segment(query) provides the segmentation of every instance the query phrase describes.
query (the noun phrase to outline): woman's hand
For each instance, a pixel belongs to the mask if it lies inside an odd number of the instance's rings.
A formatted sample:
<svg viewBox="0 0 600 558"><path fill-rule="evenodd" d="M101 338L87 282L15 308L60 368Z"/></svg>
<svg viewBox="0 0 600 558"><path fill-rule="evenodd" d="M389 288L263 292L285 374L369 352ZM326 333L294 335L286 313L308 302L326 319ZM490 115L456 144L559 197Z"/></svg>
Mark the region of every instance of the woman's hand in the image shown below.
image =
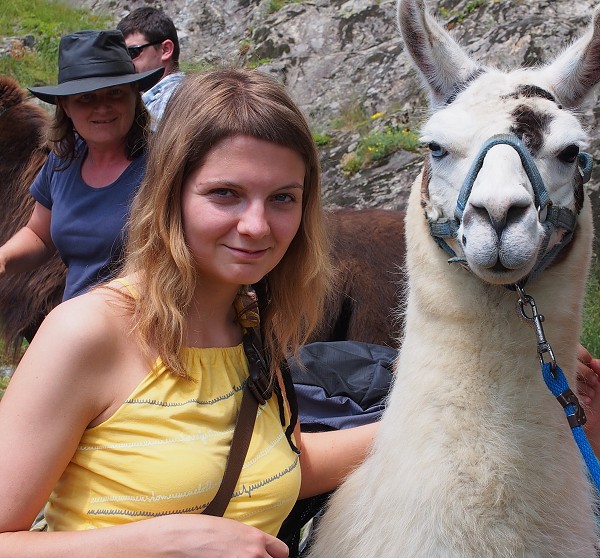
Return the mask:
<svg viewBox="0 0 600 558"><path fill-rule="evenodd" d="M288 558L289 552L287 545L280 540L255 528L236 521L219 517L206 516L194 514L170 515L143 522L150 526L157 547L162 547L158 555L173 558L230 558L234 557L255 558Z"/></svg>
<svg viewBox="0 0 600 558"><path fill-rule="evenodd" d="M577 394L584 408L587 419L585 426L586 435L597 456L600 456L600 359L592 357L588 351L584 347L580 345L578 350L577 359Z"/></svg>

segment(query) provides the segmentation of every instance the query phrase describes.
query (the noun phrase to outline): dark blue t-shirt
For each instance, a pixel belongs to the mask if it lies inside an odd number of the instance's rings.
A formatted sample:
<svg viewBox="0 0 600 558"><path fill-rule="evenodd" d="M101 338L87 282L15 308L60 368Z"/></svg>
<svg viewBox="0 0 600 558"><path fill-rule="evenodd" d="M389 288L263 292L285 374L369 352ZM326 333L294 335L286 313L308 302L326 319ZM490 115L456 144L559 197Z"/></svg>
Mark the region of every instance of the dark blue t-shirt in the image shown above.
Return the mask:
<svg viewBox="0 0 600 558"><path fill-rule="evenodd" d="M62 162L52 153L32 184L29 190L38 203L51 210L51 236L60 256L67 267L66 284L63 301L83 293L93 286L111 277L115 272L123 251L124 227L129 214L130 203L145 173L146 154L134 159L117 180L111 184L100 188L89 187L81 177L81 165L87 152L87 146L81 142L78 147L80 155L65 170L57 170Z"/></svg>

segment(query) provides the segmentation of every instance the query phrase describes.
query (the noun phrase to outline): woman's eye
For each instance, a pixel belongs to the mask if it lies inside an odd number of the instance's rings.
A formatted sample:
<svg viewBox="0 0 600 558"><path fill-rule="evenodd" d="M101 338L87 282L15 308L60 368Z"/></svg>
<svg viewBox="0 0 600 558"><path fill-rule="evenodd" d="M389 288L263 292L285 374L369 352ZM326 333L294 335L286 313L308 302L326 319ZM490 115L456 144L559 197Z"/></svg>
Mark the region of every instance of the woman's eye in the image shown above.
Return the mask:
<svg viewBox="0 0 600 558"><path fill-rule="evenodd" d="M562 150L558 155L558 159L564 163L572 163L576 160L578 156L580 151L579 146L575 145L576 144L571 144Z"/></svg>
<svg viewBox="0 0 600 558"><path fill-rule="evenodd" d="M233 195L233 193L231 190L224 188L219 188L211 191L211 194L221 197L225 197Z"/></svg>
<svg viewBox="0 0 600 558"><path fill-rule="evenodd" d="M435 142L429 142L428 147L433 158L440 158L444 157L447 153L447 151L439 144Z"/></svg>
<svg viewBox="0 0 600 558"><path fill-rule="evenodd" d="M113 98L118 98L123 97L126 93L126 89L123 87L119 87L117 88L113 88L109 91L109 95Z"/></svg>
<svg viewBox="0 0 600 558"><path fill-rule="evenodd" d="M280 193L282 194L277 194L273 197L274 201L281 202L291 202L295 201L295 197L291 194L287 193Z"/></svg>

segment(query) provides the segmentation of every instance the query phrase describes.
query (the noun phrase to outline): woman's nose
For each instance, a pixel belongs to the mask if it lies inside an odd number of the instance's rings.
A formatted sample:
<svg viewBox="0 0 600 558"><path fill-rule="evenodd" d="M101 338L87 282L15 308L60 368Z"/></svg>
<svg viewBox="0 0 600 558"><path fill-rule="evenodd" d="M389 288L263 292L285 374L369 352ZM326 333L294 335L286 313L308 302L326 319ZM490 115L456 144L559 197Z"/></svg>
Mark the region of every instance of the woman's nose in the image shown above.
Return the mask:
<svg viewBox="0 0 600 558"><path fill-rule="evenodd" d="M261 238L268 235L270 232L270 227L264 205L262 202L252 203L247 206L240 217L237 228L239 233L256 238Z"/></svg>

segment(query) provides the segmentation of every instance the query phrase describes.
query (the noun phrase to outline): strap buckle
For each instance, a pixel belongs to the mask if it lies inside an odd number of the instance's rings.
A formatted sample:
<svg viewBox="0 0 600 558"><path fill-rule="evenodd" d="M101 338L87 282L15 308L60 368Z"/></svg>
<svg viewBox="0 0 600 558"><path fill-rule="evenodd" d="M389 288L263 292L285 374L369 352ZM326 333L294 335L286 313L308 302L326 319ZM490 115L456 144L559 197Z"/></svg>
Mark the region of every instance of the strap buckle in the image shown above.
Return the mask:
<svg viewBox="0 0 600 558"><path fill-rule="evenodd" d="M255 339L253 329L248 329L243 337L243 343L245 355L247 359L249 368L249 376L247 382L249 389L260 405L263 405L272 396L273 388L273 382L271 377L264 357L254 341Z"/></svg>

